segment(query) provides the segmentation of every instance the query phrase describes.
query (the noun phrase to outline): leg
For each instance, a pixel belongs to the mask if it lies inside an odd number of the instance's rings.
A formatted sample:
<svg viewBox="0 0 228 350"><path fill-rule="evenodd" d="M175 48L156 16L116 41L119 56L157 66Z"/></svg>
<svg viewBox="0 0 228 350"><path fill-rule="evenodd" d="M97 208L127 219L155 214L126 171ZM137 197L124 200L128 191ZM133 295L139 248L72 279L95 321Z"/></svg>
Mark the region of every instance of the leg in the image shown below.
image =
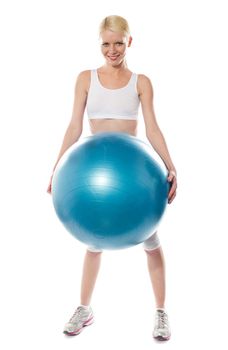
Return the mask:
<svg viewBox="0 0 228 350"><path fill-rule="evenodd" d="M161 247L151 250L145 250L147 255L147 260L149 273L153 289L157 308L165 308L165 266L163 253Z"/></svg>
<svg viewBox="0 0 228 350"><path fill-rule="evenodd" d="M99 270L101 258L101 252L103 251L91 248L88 248L85 255L83 269L81 285L81 304L75 311L69 322L66 323L64 329L64 333L68 335L77 335L81 332L84 327L89 325L93 323L94 319L93 312L90 303L95 284Z"/></svg>
<svg viewBox="0 0 228 350"><path fill-rule="evenodd" d="M85 305L86 306L90 304L91 299L95 284L99 270L100 266L101 259L101 255L102 251L93 251L87 250L86 254L85 255L83 269L81 285L81 305Z"/></svg>
<svg viewBox="0 0 228 350"><path fill-rule="evenodd" d="M153 337L158 340L166 340L170 339L171 333L167 314L165 310L165 265L163 253L162 249L160 245L159 239L156 232L149 239L144 242L144 249L147 255L148 268L151 281L154 292L155 299L156 303L156 307L155 322L153 333Z"/></svg>
<svg viewBox="0 0 228 350"><path fill-rule="evenodd" d="M144 242L144 249L147 255L147 261L150 278L152 285L154 293L157 308L164 308L165 300L165 265L164 258L162 250L157 232L156 232Z"/></svg>

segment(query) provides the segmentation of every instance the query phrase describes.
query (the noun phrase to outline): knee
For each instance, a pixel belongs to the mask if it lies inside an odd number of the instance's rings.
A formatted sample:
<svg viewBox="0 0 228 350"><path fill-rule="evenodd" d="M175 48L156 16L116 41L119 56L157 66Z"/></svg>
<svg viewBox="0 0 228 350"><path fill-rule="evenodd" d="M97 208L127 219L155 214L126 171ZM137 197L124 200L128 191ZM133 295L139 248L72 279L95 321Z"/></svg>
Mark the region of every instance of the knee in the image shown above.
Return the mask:
<svg viewBox="0 0 228 350"><path fill-rule="evenodd" d="M159 248L161 244L156 230L148 239L146 239L143 243L143 247L146 253L150 254L148 255L153 255L155 251Z"/></svg>
<svg viewBox="0 0 228 350"><path fill-rule="evenodd" d="M87 254L91 256L92 257L96 257L101 255L103 251L102 250L100 251L93 251L87 248Z"/></svg>
<svg viewBox="0 0 228 350"><path fill-rule="evenodd" d="M159 253L160 253L160 247L160 246L153 249L146 249L144 248L145 253L150 256L154 256Z"/></svg>

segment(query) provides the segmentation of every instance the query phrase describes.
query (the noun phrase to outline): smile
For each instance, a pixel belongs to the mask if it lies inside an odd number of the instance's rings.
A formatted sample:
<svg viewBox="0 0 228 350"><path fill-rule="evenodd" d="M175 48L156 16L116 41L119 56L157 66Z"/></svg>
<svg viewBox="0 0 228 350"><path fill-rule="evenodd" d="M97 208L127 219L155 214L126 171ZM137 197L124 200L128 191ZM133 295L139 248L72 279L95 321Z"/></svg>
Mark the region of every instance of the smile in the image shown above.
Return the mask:
<svg viewBox="0 0 228 350"><path fill-rule="evenodd" d="M108 58L112 59L110 60L115 60L120 56L118 55L116 56L108 56Z"/></svg>

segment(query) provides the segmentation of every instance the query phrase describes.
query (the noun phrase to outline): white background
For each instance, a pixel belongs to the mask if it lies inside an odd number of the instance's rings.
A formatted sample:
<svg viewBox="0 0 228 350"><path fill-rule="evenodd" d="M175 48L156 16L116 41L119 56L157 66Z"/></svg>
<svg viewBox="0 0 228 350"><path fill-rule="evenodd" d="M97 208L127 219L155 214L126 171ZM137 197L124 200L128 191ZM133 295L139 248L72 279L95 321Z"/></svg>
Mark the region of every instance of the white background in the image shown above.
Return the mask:
<svg viewBox="0 0 228 350"><path fill-rule="evenodd" d="M177 1L99 1L9 1L1 1L0 15L1 54L0 58L1 172L1 242L0 246L1 286L1 341L5 350L22 347L26 349L87 349L91 346L101 349L131 348L150 349L160 345L153 341L154 299L147 269L146 256L141 246L115 252L105 252L92 301L96 322L77 337L67 337L62 334L63 327L79 303L81 274L85 247L66 232L54 212L51 197L45 191L72 112L75 79L80 71L97 67L103 64L98 38L98 27L103 17L113 14L121 15L128 20L133 38L132 47L128 49L127 60L130 70L150 76L154 89L154 103L157 119L166 139L174 163L178 172L178 195L170 206L160 227L160 236L166 260L167 280L167 310L170 317L173 338L164 345L169 349L189 349L216 345L222 349L227 348L227 224L227 90L228 72L227 35L228 31L226 1ZM143 120L141 113L138 137L145 138ZM90 134L85 113L83 136Z"/></svg>

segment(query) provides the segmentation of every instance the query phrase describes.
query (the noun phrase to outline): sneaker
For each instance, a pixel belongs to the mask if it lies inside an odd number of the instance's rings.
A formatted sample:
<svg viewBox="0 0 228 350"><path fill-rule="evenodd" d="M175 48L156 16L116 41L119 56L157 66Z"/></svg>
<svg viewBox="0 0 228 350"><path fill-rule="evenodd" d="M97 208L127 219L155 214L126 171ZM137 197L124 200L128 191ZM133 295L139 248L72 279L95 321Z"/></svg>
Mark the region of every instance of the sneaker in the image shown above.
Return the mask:
<svg viewBox="0 0 228 350"><path fill-rule="evenodd" d="M163 341L164 340L169 340L171 335L170 328L169 324L168 317L167 313L163 310L161 309L157 309L156 311L155 320L155 324L153 334L153 336L155 339Z"/></svg>
<svg viewBox="0 0 228 350"><path fill-rule="evenodd" d="M83 327L87 326L92 324L94 319L93 314L92 308L90 306L88 309L83 307L84 306L79 306L75 311L69 322L65 324L64 330L63 333L69 335L77 335L82 331Z"/></svg>

